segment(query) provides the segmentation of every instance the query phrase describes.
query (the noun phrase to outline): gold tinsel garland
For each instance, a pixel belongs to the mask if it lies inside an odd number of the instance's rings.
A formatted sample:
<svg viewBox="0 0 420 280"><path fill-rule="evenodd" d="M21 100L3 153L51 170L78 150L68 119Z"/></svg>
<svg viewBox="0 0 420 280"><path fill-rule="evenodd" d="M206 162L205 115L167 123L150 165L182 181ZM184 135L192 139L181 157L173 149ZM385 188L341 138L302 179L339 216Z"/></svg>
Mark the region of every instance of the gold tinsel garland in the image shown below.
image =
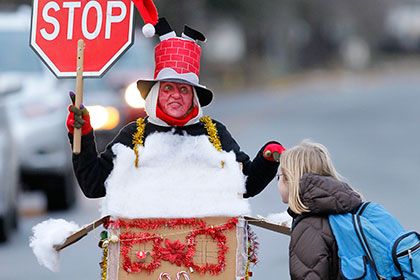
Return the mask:
<svg viewBox="0 0 420 280"><path fill-rule="evenodd" d="M101 280L107 280L107 273L108 255L108 244L104 244L103 247L103 251L102 262L100 263L101 269Z"/></svg>
<svg viewBox="0 0 420 280"><path fill-rule="evenodd" d="M209 116L205 116L201 118L200 119L200 120L204 125L207 131L208 136L211 143L215 148L216 150L220 152L222 151L222 147L220 139L218 135L218 133L217 128L215 124ZM221 168L224 168L225 162L223 161L221 161Z"/></svg>
<svg viewBox="0 0 420 280"><path fill-rule="evenodd" d="M218 151L222 151L222 146L219 138L217 129L215 124L209 116L205 116L201 118L200 119L200 120L204 125L207 131L209 138L209 140L216 149Z"/></svg>
<svg viewBox="0 0 420 280"><path fill-rule="evenodd" d="M133 140L132 142L134 146L133 148L135 155L135 167L138 168L139 156L138 152L139 146L143 146L144 138L145 123L143 118L140 118L136 120L137 130L133 135Z"/></svg>
<svg viewBox="0 0 420 280"><path fill-rule="evenodd" d="M250 265L251 263L249 257L247 259L245 270L245 280L250 280ZM247 250L249 253L249 250L251 246L249 243L247 246Z"/></svg>

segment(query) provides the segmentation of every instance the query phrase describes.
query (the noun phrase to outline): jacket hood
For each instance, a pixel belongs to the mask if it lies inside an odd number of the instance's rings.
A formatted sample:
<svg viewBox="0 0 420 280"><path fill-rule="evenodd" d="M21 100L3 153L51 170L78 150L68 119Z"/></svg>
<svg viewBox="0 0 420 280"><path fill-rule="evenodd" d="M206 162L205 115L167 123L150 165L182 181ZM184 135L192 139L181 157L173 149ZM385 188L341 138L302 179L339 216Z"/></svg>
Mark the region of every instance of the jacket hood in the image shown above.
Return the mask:
<svg viewBox="0 0 420 280"><path fill-rule="evenodd" d="M303 204L307 206L312 214L330 215L331 214L339 214L351 212L358 208L362 201L361 196L346 183L329 176L323 176L309 173L303 175L300 181L300 197Z"/></svg>

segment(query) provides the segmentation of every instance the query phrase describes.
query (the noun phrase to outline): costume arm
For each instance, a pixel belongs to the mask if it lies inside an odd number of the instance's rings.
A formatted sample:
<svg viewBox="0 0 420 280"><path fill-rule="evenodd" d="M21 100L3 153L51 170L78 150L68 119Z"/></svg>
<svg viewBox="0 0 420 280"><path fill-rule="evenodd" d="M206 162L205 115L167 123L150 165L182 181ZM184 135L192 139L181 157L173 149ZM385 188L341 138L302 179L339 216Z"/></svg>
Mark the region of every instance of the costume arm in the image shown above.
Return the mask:
<svg viewBox="0 0 420 280"><path fill-rule="evenodd" d="M82 137L81 152L77 155L73 154L73 168L78 182L85 196L89 198L97 198L105 196L106 192L104 184L105 181L109 175L113 168L113 162L114 154L111 147L116 143L121 143L130 147L132 137L130 132L134 124L129 124L121 130L112 142L108 144L104 152L99 155L97 151L93 131ZM72 135L69 133L69 138L72 145Z"/></svg>
<svg viewBox="0 0 420 280"><path fill-rule="evenodd" d="M271 143L278 143L273 141L269 142L263 146L252 161L250 159L248 155L242 151L225 126L220 123L215 121L217 127L223 150L228 152L233 151L235 152L237 161L242 163L243 167L243 174L247 176L246 183L246 192L243 197L247 198L252 197L260 193L269 184L276 174L279 163L267 160L263 156L263 151L266 146Z"/></svg>
<svg viewBox="0 0 420 280"><path fill-rule="evenodd" d="M278 162L270 161L263 157L263 152L265 148L268 144L275 143L279 142L272 141L265 144L258 152L252 162L251 162L246 165L244 163L243 173L247 176L246 185L247 193L243 195L245 198L252 197L258 194L263 191L266 186L270 183L275 176L277 172L279 164Z"/></svg>

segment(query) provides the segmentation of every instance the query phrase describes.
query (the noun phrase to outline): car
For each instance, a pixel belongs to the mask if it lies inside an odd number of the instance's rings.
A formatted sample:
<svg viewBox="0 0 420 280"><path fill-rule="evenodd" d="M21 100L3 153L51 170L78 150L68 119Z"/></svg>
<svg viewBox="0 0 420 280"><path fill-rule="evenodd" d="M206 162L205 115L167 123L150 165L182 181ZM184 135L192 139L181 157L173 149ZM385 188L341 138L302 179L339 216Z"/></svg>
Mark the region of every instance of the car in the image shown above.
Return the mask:
<svg viewBox="0 0 420 280"><path fill-rule="evenodd" d="M24 189L33 190L41 190L46 194L48 210L59 210L71 208L76 201L75 178L72 170L71 155L65 126L65 122L69 100L67 93L70 86L70 80L59 80L44 66L42 62L30 48L29 43L31 8L24 5L15 11L4 11L0 13L0 76L7 80L15 80L15 93L5 97L6 109L14 142L18 148L18 161L20 177L20 181Z"/></svg>
<svg viewBox="0 0 420 280"><path fill-rule="evenodd" d="M384 32L385 38L382 44L382 48L387 51L392 51L396 52L400 51L405 52L420 52L420 6L418 2L410 3L401 2L393 8L388 10L384 17Z"/></svg>
<svg viewBox="0 0 420 280"><path fill-rule="evenodd" d="M4 98L6 94L10 94L16 91L18 84L10 79L4 79L0 78L0 243L7 241L9 239L12 229L16 227L18 223L18 213L17 200L19 188L18 181L18 171L16 145L14 143L7 116L5 107L6 105Z"/></svg>

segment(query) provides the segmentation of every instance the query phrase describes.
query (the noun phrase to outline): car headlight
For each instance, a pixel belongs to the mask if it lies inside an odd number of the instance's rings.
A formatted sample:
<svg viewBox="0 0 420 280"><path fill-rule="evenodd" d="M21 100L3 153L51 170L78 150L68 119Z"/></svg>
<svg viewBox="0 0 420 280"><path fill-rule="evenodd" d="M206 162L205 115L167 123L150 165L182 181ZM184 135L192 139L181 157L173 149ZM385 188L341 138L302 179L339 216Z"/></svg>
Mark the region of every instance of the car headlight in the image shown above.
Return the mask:
<svg viewBox="0 0 420 280"><path fill-rule="evenodd" d="M95 106L86 106L89 112L90 117L91 125L94 130L110 130L114 128L118 125L120 120L120 116L119 112L116 108L112 107L106 107L97 105Z"/></svg>
<svg viewBox="0 0 420 280"><path fill-rule="evenodd" d="M145 106L145 100L142 98L137 86L136 82L134 82L127 86L127 87L125 91L125 99L128 105L133 108L144 108Z"/></svg>

